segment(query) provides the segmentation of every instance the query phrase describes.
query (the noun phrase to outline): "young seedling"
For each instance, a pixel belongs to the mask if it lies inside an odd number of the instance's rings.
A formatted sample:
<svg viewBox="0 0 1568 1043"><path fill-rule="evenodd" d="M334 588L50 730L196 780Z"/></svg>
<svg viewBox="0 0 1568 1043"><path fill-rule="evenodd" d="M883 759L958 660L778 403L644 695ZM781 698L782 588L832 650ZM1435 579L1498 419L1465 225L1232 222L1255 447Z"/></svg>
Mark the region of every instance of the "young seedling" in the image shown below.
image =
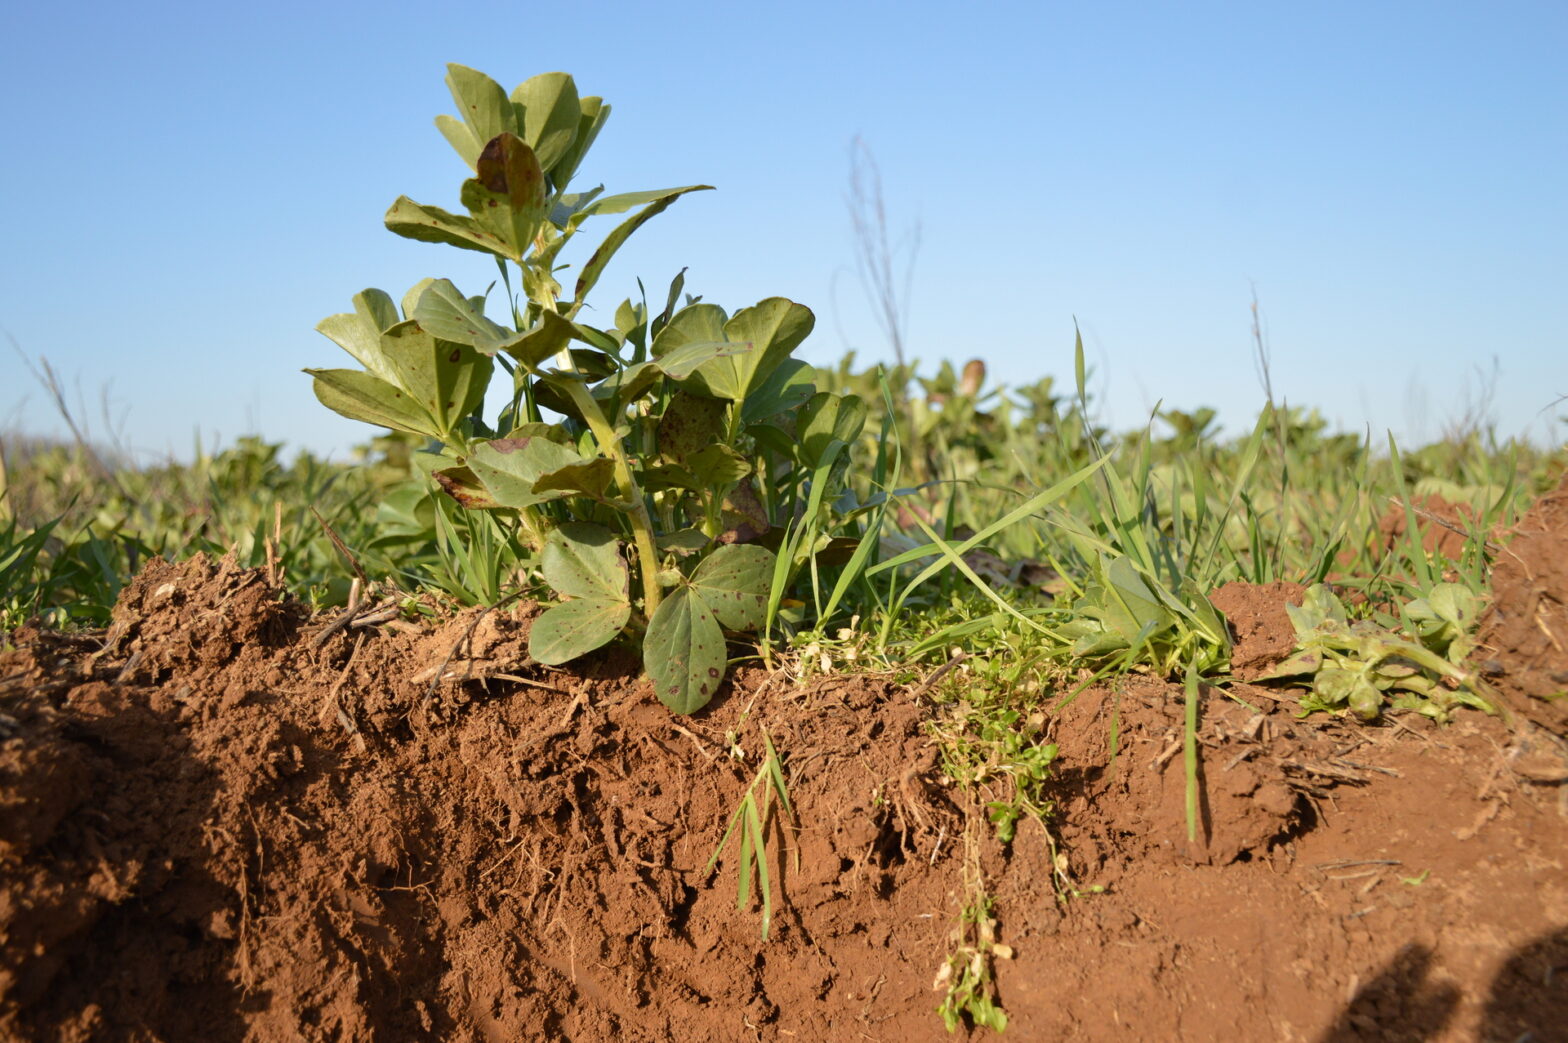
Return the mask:
<svg viewBox="0 0 1568 1043"><path fill-rule="evenodd" d="M704 875L712 872L736 830L740 829L737 908L743 911L750 902L753 873L756 877L761 910L761 938L768 940L772 918L772 892L767 853L767 830L771 822L772 802L776 799L788 822L794 816L782 770L781 760L765 731L763 732L766 756L731 816L725 831L704 869Z"/></svg>

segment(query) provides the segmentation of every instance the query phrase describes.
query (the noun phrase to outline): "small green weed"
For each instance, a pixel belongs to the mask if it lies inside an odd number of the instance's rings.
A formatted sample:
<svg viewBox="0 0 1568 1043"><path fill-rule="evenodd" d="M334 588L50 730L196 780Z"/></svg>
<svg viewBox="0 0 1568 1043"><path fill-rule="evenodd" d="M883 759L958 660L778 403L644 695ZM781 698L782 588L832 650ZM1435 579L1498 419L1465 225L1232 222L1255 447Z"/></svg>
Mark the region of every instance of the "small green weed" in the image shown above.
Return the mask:
<svg viewBox="0 0 1568 1043"><path fill-rule="evenodd" d="M985 891L979 867L978 843L967 827L964 838L964 904L952 933L950 956L939 966L932 989L943 994L937 1009L950 1034L967 1021L975 1026L1003 1032L1009 1021L997 999L992 965L994 960L1011 958L1013 954L1009 947L997 941L997 921L993 914L995 902Z"/></svg>
<svg viewBox="0 0 1568 1043"><path fill-rule="evenodd" d="M744 910L750 902L753 874L756 878L761 911L761 936L764 941L768 939L772 921L772 891L767 852L767 831L772 821L773 801L777 801L788 823L794 817L782 768L782 761L767 734L762 732L766 755L730 818L726 829L703 872L711 875L735 831L740 830L739 848L737 909ZM731 756L738 761L743 761L745 755L737 743L732 743Z"/></svg>
<svg viewBox="0 0 1568 1043"><path fill-rule="evenodd" d="M1302 697L1302 712L1349 710L1365 720L1375 719L1387 704L1445 721L1456 706L1465 705L1490 713L1495 712L1482 679L1461 665L1471 646L1468 635L1479 609L1479 598L1467 588L1454 583L1436 583L1427 597L1408 604L1404 616L1415 638L1403 636L1370 620L1350 621L1344 605L1325 584L1309 588L1301 606L1286 606L1297 635L1297 651L1261 679L1290 681L1308 688Z"/></svg>

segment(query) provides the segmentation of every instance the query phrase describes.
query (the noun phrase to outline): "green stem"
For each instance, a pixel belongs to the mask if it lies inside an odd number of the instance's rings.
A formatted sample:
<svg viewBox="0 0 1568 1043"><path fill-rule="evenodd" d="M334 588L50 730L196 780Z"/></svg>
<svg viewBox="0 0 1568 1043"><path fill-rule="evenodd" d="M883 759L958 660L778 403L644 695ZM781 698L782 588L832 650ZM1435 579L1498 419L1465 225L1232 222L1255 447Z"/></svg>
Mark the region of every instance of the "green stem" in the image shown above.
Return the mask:
<svg viewBox="0 0 1568 1043"><path fill-rule="evenodd" d="M653 526L644 499L633 474L621 441L599 405L582 381L567 379L556 385L565 390L588 424L602 452L612 460L621 494L628 504L628 512L638 555L643 584L646 616L651 620L658 607L661 595L658 579L658 558L653 539Z"/></svg>

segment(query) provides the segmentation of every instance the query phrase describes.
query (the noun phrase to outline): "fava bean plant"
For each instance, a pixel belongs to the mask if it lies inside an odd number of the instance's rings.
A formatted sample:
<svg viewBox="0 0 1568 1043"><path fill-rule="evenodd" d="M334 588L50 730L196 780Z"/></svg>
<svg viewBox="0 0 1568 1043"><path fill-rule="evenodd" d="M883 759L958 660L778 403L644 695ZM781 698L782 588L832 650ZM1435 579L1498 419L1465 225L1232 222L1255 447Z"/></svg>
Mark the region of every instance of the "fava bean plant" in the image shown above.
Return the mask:
<svg viewBox="0 0 1568 1043"><path fill-rule="evenodd" d="M460 190L461 214L399 198L384 216L388 229L404 237L491 254L506 298L498 306L443 279L426 279L396 301L376 288L355 295L353 312L328 317L317 328L351 355L362 369L309 369L319 401L344 416L430 440L420 468L463 508L499 513L559 598L532 625L530 653L543 664L560 664L605 645L623 632L641 639L645 667L663 703L687 714L708 703L728 664L726 632L763 633L780 604L780 593L854 509L826 491L842 488L850 444L861 434L866 410L859 397L817 391L813 368L790 356L814 327L809 308L776 296L734 313L684 294L684 272L675 278L661 311L625 299L605 329L583 321L585 304L617 250L646 222L704 184L605 196L602 186L575 192L571 182L611 111L600 97L582 97L564 72L535 76L508 93L481 72L451 64L446 81L461 117L439 116L436 126L472 171ZM591 219L625 215L574 269L561 254ZM512 384L506 404L492 422L484 418L486 394L498 366ZM569 297L561 280L575 274Z"/></svg>

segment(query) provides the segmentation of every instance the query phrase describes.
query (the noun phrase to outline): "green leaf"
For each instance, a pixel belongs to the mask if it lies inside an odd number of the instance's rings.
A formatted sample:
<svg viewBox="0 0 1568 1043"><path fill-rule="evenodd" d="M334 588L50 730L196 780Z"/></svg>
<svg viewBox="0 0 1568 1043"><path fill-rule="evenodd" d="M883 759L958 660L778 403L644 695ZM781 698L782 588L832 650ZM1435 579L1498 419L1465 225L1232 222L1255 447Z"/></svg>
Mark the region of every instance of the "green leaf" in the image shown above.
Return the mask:
<svg viewBox="0 0 1568 1043"><path fill-rule="evenodd" d="M725 322L723 339L732 342L749 342L757 349L742 355L717 359L700 367L693 378L695 389L722 398L743 402L754 387L759 387L805 338L813 328L814 317L809 309L784 298L775 296L737 313Z"/></svg>
<svg viewBox="0 0 1568 1043"><path fill-rule="evenodd" d="M736 357L755 350L751 344L735 343L720 340L716 341L688 343L657 357L648 364L656 366L670 378L679 382L688 379L697 369L715 359Z"/></svg>
<svg viewBox="0 0 1568 1043"><path fill-rule="evenodd" d="M305 369L314 379L313 389L319 401L330 409L348 418L399 431L435 437L440 436L431 420L409 395L393 384L370 373L354 370L330 369Z"/></svg>
<svg viewBox="0 0 1568 1043"><path fill-rule="evenodd" d="M471 346L486 355L493 356L501 348L514 343L520 339L518 334L497 324L483 314L482 299L470 299L464 296L450 280L440 279L433 282L419 297L412 316L422 328L442 339Z"/></svg>
<svg viewBox="0 0 1568 1043"><path fill-rule="evenodd" d="M551 72L533 76L512 91L511 100L517 113L522 136L537 155L539 165L548 172L569 153L582 119L582 110L573 78L564 72ZM553 179L558 189L566 183L561 179Z"/></svg>
<svg viewBox="0 0 1568 1043"><path fill-rule="evenodd" d="M382 334L382 352L397 381L419 404L437 424L437 433L448 440L462 420L480 407L493 369L493 361L466 345L440 339L423 330L416 321L408 320L393 327Z"/></svg>
<svg viewBox="0 0 1568 1043"><path fill-rule="evenodd" d="M753 388L746 399L742 414L743 421L748 425L798 408L816 393L814 367L800 360L791 358L780 363L759 386Z"/></svg>
<svg viewBox="0 0 1568 1043"><path fill-rule="evenodd" d="M658 448L661 455L676 461L683 461L721 438L724 430L724 403L718 399L695 395L682 391L672 397L657 425Z"/></svg>
<svg viewBox="0 0 1568 1043"><path fill-rule="evenodd" d="M497 500L469 467L461 466L432 471L432 476L444 491L461 506L475 510L493 510L507 506Z"/></svg>
<svg viewBox="0 0 1568 1043"><path fill-rule="evenodd" d="M1369 681L1365 675L1361 674L1353 681L1345 701L1353 713L1365 720L1371 720L1378 717L1383 703L1383 694Z"/></svg>
<svg viewBox="0 0 1568 1043"><path fill-rule="evenodd" d="M1481 608L1481 599L1466 586L1456 583L1442 582L1434 587L1427 600L1436 616L1455 627L1461 633L1469 629Z"/></svg>
<svg viewBox="0 0 1568 1043"><path fill-rule="evenodd" d="M688 344L727 343L724 332L727 315L720 306L710 303L694 303L686 306L676 313L654 339L651 350L654 357L661 358Z"/></svg>
<svg viewBox="0 0 1568 1043"><path fill-rule="evenodd" d="M746 434L753 438L758 445L785 461L793 459L796 446L794 439L782 429L769 424L757 424L746 428Z"/></svg>
<svg viewBox="0 0 1568 1043"><path fill-rule="evenodd" d="M618 226L598 246L583 267L574 290L574 300L571 311L581 307L588 293L597 282L614 255L636 230L653 217L665 210L679 197L690 192L712 189L712 186L698 185L662 191L654 201ZM609 213L608 205L615 197L600 200L584 212Z"/></svg>
<svg viewBox="0 0 1568 1043"><path fill-rule="evenodd" d="M572 464L585 463L587 459L569 448L543 437L534 436L517 439L497 439L481 443L468 458L468 466L500 505L517 509L560 497L565 493L558 491L536 492L535 485L541 476Z"/></svg>
<svg viewBox="0 0 1568 1043"><path fill-rule="evenodd" d="M575 215L584 210L603 193L603 185L587 191L579 193L568 193L558 196L551 211L549 219L551 223L559 228L564 228Z"/></svg>
<svg viewBox="0 0 1568 1043"><path fill-rule="evenodd" d="M600 197L588 210L588 214L593 216L623 213L645 204L667 200L672 200L680 195L694 191L712 190L714 186L702 185L695 185L671 189L645 190Z"/></svg>
<svg viewBox="0 0 1568 1043"><path fill-rule="evenodd" d="M552 530L546 537L540 560L540 566L545 579L558 594L573 598L593 597L626 600L628 596L628 571L621 556L619 542L607 528L592 523L568 522Z"/></svg>
<svg viewBox="0 0 1568 1043"><path fill-rule="evenodd" d="M663 464L645 468L639 481L645 491L655 492L667 489L677 488L700 493L704 491L704 485L687 469L675 464Z"/></svg>
<svg viewBox="0 0 1568 1043"><path fill-rule="evenodd" d="M686 467L701 484L707 487L719 487L733 484L751 473L751 466L743 455L723 443L713 443L687 458Z"/></svg>
<svg viewBox="0 0 1568 1043"><path fill-rule="evenodd" d="M415 310L420 299L427 290L435 284L436 279L427 277L418 281L405 292L401 302L402 314L405 319L413 319ZM383 332L391 326L382 327Z"/></svg>
<svg viewBox="0 0 1568 1043"><path fill-rule="evenodd" d="M549 212L546 179L538 158L526 142L513 134L503 133L487 143L479 158L476 178L463 183L462 201L473 215L475 223L492 231L508 245L508 257L518 261L529 252Z"/></svg>
<svg viewBox="0 0 1568 1043"><path fill-rule="evenodd" d="M719 547L699 564L691 578L692 587L699 592L723 626L738 631L758 631L763 624L774 571L775 555L763 547L747 544L732 544Z"/></svg>
<svg viewBox="0 0 1568 1043"><path fill-rule="evenodd" d="M578 334L574 323L555 312L547 310L541 313L538 323L529 330L502 346L502 350L520 362L531 372L537 372L537 367L547 360L560 354Z"/></svg>
<svg viewBox="0 0 1568 1043"><path fill-rule="evenodd" d="M610 377L593 391L595 397L603 401L617 399L624 404L635 401L651 388L663 374L677 380L685 379L698 365L714 358L741 353L751 349L746 345L735 345L721 342L686 345L663 357L645 361L629 367Z"/></svg>
<svg viewBox="0 0 1568 1043"><path fill-rule="evenodd" d="M689 587L681 587L662 600L651 621L644 639L644 667L654 685L657 697L673 712L680 714L693 713L708 703L722 681L727 664L727 650L723 633L713 613L701 595Z"/></svg>
<svg viewBox="0 0 1568 1043"><path fill-rule="evenodd" d="M1108 560L1102 554L1101 565L1108 596L1104 600L1106 626L1131 644L1146 627L1158 634L1175 624L1175 617L1162 602L1146 577L1140 573L1129 558L1121 556Z"/></svg>
<svg viewBox="0 0 1568 1043"><path fill-rule="evenodd" d="M371 287L353 297L355 312L330 316L317 324L316 329L340 346L369 371L384 379L393 379L382 353L380 339L383 332L400 321L396 306L385 292Z"/></svg>
<svg viewBox="0 0 1568 1043"><path fill-rule="evenodd" d="M471 128L461 120L445 114L435 117L435 124L443 136L471 169L476 165L478 156L482 146L475 136Z"/></svg>
<svg viewBox="0 0 1568 1043"><path fill-rule="evenodd" d="M801 461L808 468L816 468L825 457L830 443L835 440L850 445L860 436L867 414L867 407L859 397L854 395L842 396L829 392L820 392L812 397L799 412L796 425L797 439L801 447Z"/></svg>
<svg viewBox="0 0 1568 1043"><path fill-rule="evenodd" d="M1323 665L1323 654L1319 651L1310 650L1297 652L1279 663L1269 671L1258 676L1256 680L1271 680L1315 674Z"/></svg>
<svg viewBox="0 0 1568 1043"><path fill-rule="evenodd" d="M502 88L486 74L453 62L447 66L446 83L469 134L471 149L454 140L455 130L438 118L437 126L472 168L484 144L504 132L517 133L519 129L513 107Z"/></svg>
<svg viewBox="0 0 1568 1043"><path fill-rule="evenodd" d="M552 605L533 621L529 636L529 654L544 665L560 665L605 645L619 634L629 620L631 609L629 601L598 598L583 598Z"/></svg>
<svg viewBox="0 0 1568 1043"><path fill-rule="evenodd" d="M436 207L419 204L405 196L400 196L388 210L384 219L387 228L398 235L418 241L445 244L507 258L514 258L506 242L493 231L480 226L470 217L455 215Z"/></svg>
<svg viewBox="0 0 1568 1043"><path fill-rule="evenodd" d="M1312 586L1304 593L1302 605L1298 607L1287 603L1284 607L1299 637L1310 633L1331 622L1345 624L1348 616L1343 605L1326 584L1319 583Z"/></svg>
<svg viewBox="0 0 1568 1043"><path fill-rule="evenodd" d="M614 464L606 457L597 457L585 462L571 464L544 474L534 484L535 493L560 492L582 494L601 502L608 502L606 493L614 477Z"/></svg>
<svg viewBox="0 0 1568 1043"><path fill-rule="evenodd" d="M568 184L575 175L583 158L601 130L611 111L611 107L603 102L602 97L590 96L579 100L580 112L575 136L571 145L550 172L552 180L558 190Z"/></svg>

